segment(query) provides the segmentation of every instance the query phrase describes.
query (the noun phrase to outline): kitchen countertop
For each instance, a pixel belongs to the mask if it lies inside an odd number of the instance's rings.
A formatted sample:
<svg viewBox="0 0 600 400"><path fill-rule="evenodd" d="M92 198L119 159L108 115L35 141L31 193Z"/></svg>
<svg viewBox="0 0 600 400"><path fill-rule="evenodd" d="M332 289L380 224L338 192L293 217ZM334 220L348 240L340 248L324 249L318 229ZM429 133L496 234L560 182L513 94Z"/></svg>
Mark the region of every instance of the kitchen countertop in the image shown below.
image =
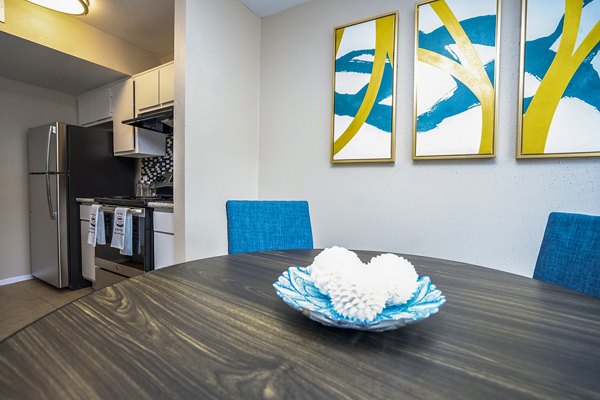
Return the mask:
<svg viewBox="0 0 600 400"><path fill-rule="evenodd" d="M93 203L94 201L94 199L92 198L76 198L76 202L81 203Z"/></svg>
<svg viewBox="0 0 600 400"><path fill-rule="evenodd" d="M154 202L150 202L148 203L148 207L154 208L173 209L174 207L174 205L172 201L156 201Z"/></svg>
<svg viewBox="0 0 600 400"><path fill-rule="evenodd" d="M174 208L173 201L169 201L161 200L160 201L156 201L148 202L147 206L151 208L173 209ZM76 202L84 204L93 203L95 202L93 198L76 198Z"/></svg>

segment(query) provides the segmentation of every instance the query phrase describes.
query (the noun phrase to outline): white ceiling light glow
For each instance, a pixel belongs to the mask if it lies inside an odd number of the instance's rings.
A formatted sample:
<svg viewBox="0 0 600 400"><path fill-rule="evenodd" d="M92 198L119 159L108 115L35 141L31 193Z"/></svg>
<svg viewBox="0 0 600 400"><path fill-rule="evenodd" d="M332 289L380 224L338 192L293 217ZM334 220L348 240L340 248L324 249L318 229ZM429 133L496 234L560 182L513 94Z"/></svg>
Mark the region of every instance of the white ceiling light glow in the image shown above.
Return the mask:
<svg viewBox="0 0 600 400"><path fill-rule="evenodd" d="M68 14L77 15L84 15L88 13L89 9L89 0L27 0L43 7L64 13Z"/></svg>

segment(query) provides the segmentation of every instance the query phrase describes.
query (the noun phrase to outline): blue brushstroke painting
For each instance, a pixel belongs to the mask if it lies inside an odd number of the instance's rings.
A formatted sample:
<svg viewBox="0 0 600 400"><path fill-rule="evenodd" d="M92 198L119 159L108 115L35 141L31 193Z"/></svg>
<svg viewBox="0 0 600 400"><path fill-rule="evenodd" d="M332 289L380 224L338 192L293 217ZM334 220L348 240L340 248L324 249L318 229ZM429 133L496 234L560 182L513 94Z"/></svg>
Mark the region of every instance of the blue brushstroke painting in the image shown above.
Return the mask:
<svg viewBox="0 0 600 400"><path fill-rule="evenodd" d="M592 106L598 111L600 111L600 77L598 72L593 68L592 61L600 50L600 43L597 43L577 70L567 87L562 97L566 97L577 98ZM556 56L556 52L550 48L558 40L562 33L564 21L564 14L556 28L550 35L533 40L527 41L525 47L525 72L529 73L541 81ZM527 110L533 98L533 97L528 97L523 99L523 115ZM584 0L584 7L591 3L594 0Z"/></svg>
<svg viewBox="0 0 600 400"><path fill-rule="evenodd" d="M446 119L452 117L480 104L475 95L463 84L458 80L454 78L457 88L445 98L440 100L430 109L417 117L417 133L424 133L439 126ZM575 74L567 87L563 96L577 98L591 105L600 111L600 76L591 63L600 50L599 42L586 58ZM526 42L525 50L526 54L525 71L541 81L557 53L551 48L561 35L564 21L564 15L554 31L547 36ZM460 21L461 25L473 44L495 46L496 16L481 16ZM460 63L456 55L448 50L448 45L456 44L444 25L429 33L419 32L419 47L433 51ZM495 62L491 61L484 66L490 80L494 85ZM525 113L533 97L524 98L523 107L523 113ZM584 0L584 7L594 1L595 0Z"/></svg>
<svg viewBox="0 0 600 400"><path fill-rule="evenodd" d="M456 89L446 97L440 100L430 109L417 117L417 133L423 133L438 127L446 119L464 112L473 107L480 105L479 101L467 86L453 77L456 84ZM473 44L495 47L496 15L485 15L460 21L461 26ZM443 25L429 33L418 32L419 47L440 54L460 64L460 59L449 50L449 46L455 43L447 28ZM483 66L490 80L494 86L495 61L492 60Z"/></svg>
<svg viewBox="0 0 600 400"><path fill-rule="evenodd" d="M383 131L388 133L392 133L392 106L378 103L392 95L393 87L393 69L389 60L385 65L381 85L371 112L366 120L367 124L374 126ZM353 51L337 59L335 65L335 72L350 72L367 74L371 74L373 67L373 61L368 61L360 59L361 56L374 56L374 49L362 49ZM334 98L334 114L340 116L347 116L354 117L363 101L367 91L368 83L361 90L354 94L342 94L335 91Z"/></svg>

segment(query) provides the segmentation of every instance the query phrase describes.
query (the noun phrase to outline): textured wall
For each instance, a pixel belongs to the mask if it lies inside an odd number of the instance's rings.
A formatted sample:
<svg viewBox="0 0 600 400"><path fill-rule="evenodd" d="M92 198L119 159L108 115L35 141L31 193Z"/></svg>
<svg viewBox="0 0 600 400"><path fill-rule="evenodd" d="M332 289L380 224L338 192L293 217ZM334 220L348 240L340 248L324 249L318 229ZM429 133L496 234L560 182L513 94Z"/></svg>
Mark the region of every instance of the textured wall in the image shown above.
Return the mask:
<svg viewBox="0 0 600 400"><path fill-rule="evenodd" d="M175 211L176 261L182 261L227 253L225 201L232 198L257 198L258 184L258 118L260 63L260 19L237 0L177 0L175 4L175 69L175 161Z"/></svg>
<svg viewBox="0 0 600 400"><path fill-rule="evenodd" d="M76 97L7 79L0 77L0 188L0 258L0 280L21 276L30 274L28 192L27 159L27 132L29 128L55 121L73 123L77 121L77 101Z"/></svg>
<svg viewBox="0 0 600 400"><path fill-rule="evenodd" d="M282 13L263 19L261 35L261 76L259 198L306 199L310 201L316 247L324 247L336 244L352 248L394 251L426 255L464 261L531 276L548 214L554 210L595 214L600 215L600 158L532 160L516 161L517 112L520 0L503 0L500 51L498 146L495 160L412 161L413 77L414 65L414 1L321 0L307 3ZM393 10L399 10L396 164L390 165L334 165L329 164L331 111L333 27Z"/></svg>

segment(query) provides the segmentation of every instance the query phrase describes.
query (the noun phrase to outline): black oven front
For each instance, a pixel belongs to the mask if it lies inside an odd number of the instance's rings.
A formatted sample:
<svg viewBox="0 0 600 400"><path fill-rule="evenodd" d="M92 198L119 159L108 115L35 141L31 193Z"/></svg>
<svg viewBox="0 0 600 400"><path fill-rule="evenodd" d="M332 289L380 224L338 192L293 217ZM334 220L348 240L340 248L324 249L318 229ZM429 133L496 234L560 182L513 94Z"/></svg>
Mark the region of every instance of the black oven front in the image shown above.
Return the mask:
<svg viewBox="0 0 600 400"><path fill-rule="evenodd" d="M105 245L97 244L95 250L96 266L113 271L120 272L124 275L129 276L154 270L153 259L152 218L152 209L143 207L133 207L128 209L132 217L132 255L122 255L120 249L111 247L112 236L114 220L115 205L101 205L104 214L105 232ZM127 274L123 271L131 271Z"/></svg>

